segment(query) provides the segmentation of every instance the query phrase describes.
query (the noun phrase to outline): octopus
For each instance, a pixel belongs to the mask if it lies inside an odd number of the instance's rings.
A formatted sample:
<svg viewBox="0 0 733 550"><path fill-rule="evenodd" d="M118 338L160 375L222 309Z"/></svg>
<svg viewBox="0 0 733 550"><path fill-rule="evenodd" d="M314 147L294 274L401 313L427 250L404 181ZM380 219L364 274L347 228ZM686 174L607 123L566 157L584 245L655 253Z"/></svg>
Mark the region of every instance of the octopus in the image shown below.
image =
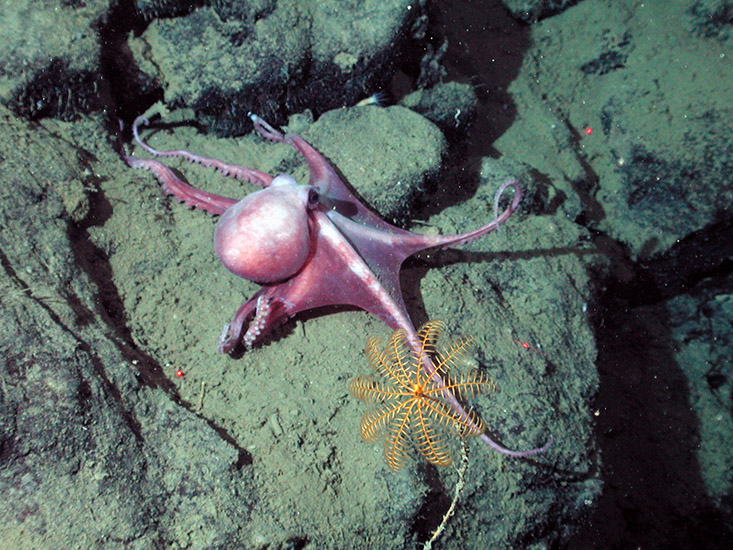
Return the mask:
<svg viewBox="0 0 733 550"><path fill-rule="evenodd" d="M401 266L406 258L422 250L464 245L499 229L517 209L522 198L522 188L516 180L509 180L499 187L494 200L494 217L488 224L464 233L452 235L427 235L414 233L387 223L359 200L324 156L297 134L283 134L255 114L249 114L255 128L267 141L288 144L304 157L309 169L309 183L300 185L289 173L272 176L259 170L197 155L184 150L158 150L145 143L139 136L139 126L149 124L143 116L136 118L132 127L135 142L150 155L160 158L180 158L212 168L225 175L262 187L240 199L219 196L193 187L159 160L124 156L128 166L150 170L161 183L164 191L189 206L220 216L214 234L214 249L222 264L235 275L260 284L260 289L240 306L219 337L218 352L231 353L241 344L249 350L275 327L302 311L328 306L346 305L360 308L378 317L394 330L402 331L410 348L430 377L443 388L442 397L461 419L470 424L475 421L449 389L445 388L434 362L421 348L417 332L407 312L401 292L399 278ZM543 452L552 442L552 437L543 447L522 451L511 451L482 431L479 436L487 445L508 456L524 457ZM513 191L510 203L499 213L499 199L508 188Z"/></svg>

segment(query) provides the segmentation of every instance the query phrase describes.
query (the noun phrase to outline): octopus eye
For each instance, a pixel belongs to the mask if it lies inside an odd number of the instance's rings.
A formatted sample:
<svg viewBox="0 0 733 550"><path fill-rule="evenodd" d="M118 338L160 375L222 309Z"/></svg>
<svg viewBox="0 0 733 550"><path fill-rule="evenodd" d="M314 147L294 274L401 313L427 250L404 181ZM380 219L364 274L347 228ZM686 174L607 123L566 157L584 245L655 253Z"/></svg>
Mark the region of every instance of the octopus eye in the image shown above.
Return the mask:
<svg viewBox="0 0 733 550"><path fill-rule="evenodd" d="M320 197L318 191L313 188L309 190L308 197L308 208L312 208L316 207L319 203Z"/></svg>

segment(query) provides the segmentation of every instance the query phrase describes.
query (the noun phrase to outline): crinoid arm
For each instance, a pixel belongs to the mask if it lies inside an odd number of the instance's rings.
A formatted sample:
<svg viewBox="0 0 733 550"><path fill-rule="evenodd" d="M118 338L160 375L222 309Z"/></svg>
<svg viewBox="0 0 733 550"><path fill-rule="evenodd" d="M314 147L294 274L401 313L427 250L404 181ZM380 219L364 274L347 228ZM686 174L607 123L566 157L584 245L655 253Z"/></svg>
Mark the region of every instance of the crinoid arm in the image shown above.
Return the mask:
<svg viewBox="0 0 733 550"><path fill-rule="evenodd" d="M462 438L482 435L485 431L485 426L482 420L475 412L470 409L466 409L463 415L460 415L445 403L441 401L432 400L424 406L445 432L455 434Z"/></svg>
<svg viewBox="0 0 733 550"><path fill-rule="evenodd" d="M360 425L361 433L364 440L368 442L374 442L378 440L383 433L387 437L387 427L393 420L399 411L400 403L392 403L394 404L385 405L371 409L364 413Z"/></svg>
<svg viewBox="0 0 733 550"><path fill-rule="evenodd" d="M489 378L488 374L473 368L472 370L461 374L457 377L447 376L444 377L444 387L439 389L447 390L454 394L458 399L466 400L478 395L486 395L496 390L496 384Z"/></svg>
<svg viewBox="0 0 733 550"><path fill-rule="evenodd" d="M410 386L410 352L407 342L407 338L403 330L398 330L393 333L383 350L381 340L373 337L367 341L366 352L367 358L374 372L397 387L409 390Z"/></svg>
<svg viewBox="0 0 733 550"><path fill-rule="evenodd" d="M434 371L442 375L441 366L433 361L436 351L436 345L441 333L445 330L445 325L442 321L436 320L425 322L418 330L416 339L417 341L417 347L413 349L412 354L416 365L433 363L436 367Z"/></svg>
<svg viewBox="0 0 733 550"><path fill-rule="evenodd" d="M385 454L386 460L390 468L394 471L398 471L403 468L407 460L409 453L411 434L411 418L414 413L414 409L415 405L413 401L406 401L398 405L392 409L391 414L385 425L384 436Z"/></svg>
<svg viewBox="0 0 733 550"><path fill-rule="evenodd" d="M451 410L441 402L434 402L435 407L428 406L418 408L413 419L413 433L417 448L422 455L432 464L439 466L446 466L452 463L452 459L442 427L440 425L441 421L450 422L447 418L452 414ZM438 412L439 407L447 410Z"/></svg>
<svg viewBox="0 0 733 550"><path fill-rule="evenodd" d="M467 357L474 344L474 338L462 337L448 343L447 345L436 348L433 353L433 360L436 365L436 370L442 374L446 374L451 369L458 366L460 362L464 361Z"/></svg>
<svg viewBox="0 0 733 550"><path fill-rule="evenodd" d="M372 376L357 376L349 383L349 391L355 398L362 402L369 404L374 404L383 403L389 399L394 397L398 394L391 385L385 382L376 379Z"/></svg>

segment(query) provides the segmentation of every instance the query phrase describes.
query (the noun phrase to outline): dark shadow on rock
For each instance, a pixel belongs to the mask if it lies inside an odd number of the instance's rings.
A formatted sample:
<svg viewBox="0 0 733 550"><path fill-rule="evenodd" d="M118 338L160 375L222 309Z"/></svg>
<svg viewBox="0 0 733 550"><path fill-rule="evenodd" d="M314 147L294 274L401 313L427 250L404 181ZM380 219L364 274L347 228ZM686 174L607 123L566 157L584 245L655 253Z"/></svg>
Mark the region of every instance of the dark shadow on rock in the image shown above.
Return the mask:
<svg viewBox="0 0 733 550"><path fill-rule="evenodd" d="M511 83L518 75L525 53L530 46L528 26L513 19L500 0L483 0L479 2L462 1L443 3L431 13L430 42L436 51L447 41L447 48L440 62L443 69L442 79L448 82L456 81L471 84L478 99L472 122L467 126L468 134L456 136L462 141L450 143L445 173L441 175L441 181L433 186L429 204L424 204L420 215L428 217L449 206L463 202L474 195L481 181L479 159L487 156L498 157L498 152L491 146L512 124L517 114L517 109L508 90ZM451 139L451 132L445 132L447 137ZM456 112L458 117L468 114Z"/></svg>
<svg viewBox="0 0 733 550"><path fill-rule="evenodd" d="M619 289L610 284L599 300L602 305L594 320L599 355L597 363L601 379L600 390L595 403L598 416L596 431L603 461L604 490L597 506L578 533L567 545L568 549L651 548L680 549L692 548L721 549L733 546L733 531L707 496L696 453L700 438L698 419L691 407L686 377L675 361L672 336L667 326L669 314L664 305L629 306L628 300L618 299Z"/></svg>

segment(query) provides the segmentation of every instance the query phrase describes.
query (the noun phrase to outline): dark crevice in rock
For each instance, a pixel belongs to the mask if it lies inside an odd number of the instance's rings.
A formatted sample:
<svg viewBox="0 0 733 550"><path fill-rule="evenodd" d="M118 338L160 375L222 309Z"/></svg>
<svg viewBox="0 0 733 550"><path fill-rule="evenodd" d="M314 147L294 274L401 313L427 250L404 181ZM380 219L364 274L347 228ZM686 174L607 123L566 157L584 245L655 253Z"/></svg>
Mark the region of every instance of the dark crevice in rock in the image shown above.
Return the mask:
<svg viewBox="0 0 733 550"><path fill-rule="evenodd" d="M648 281L644 286L636 279L624 287L635 291L633 295L619 294L617 283L610 282L597 301L598 307L593 317L599 352L597 365L601 379L599 394L592 405L597 413L596 436L603 456L602 475L606 485L597 507L593 510L567 548L595 548L601 539L606 547L642 546L672 548L726 548L733 544L733 532L726 524L725 514L712 503L701 475L696 452L701 438L699 420L690 403L689 382L682 366L677 363L673 346L674 338L670 331L670 310L668 304L651 302L645 296L661 297L655 284ZM731 291L730 282L711 292Z"/></svg>
<svg viewBox="0 0 733 550"><path fill-rule="evenodd" d="M34 296L30 288L14 270L10 261L5 254L0 251L0 264L7 275L20 288L41 308L42 308L59 328L69 335L77 342L78 348L86 354L96 374L102 382L108 394L112 396L119 407L120 414L138 441L142 441L141 429L134 413L129 410L119 390L107 375L102 361L90 344L86 341L71 327L66 325L53 309L45 301ZM73 309L80 304L81 300L74 298L68 302ZM88 313L83 310L77 312L77 317L88 317ZM67 289L67 294L71 294L71 290Z"/></svg>
<svg viewBox="0 0 733 550"><path fill-rule="evenodd" d="M121 1L113 4L106 17L95 25L99 38L99 62L101 75L108 85L109 97L106 105L110 128L113 133L117 130L117 120L131 121L143 111L145 107L163 99L163 89L158 82L141 71L130 48L128 40L131 32L136 36L140 35L150 22L145 13L137 10L131 1Z"/></svg>
<svg viewBox="0 0 733 550"><path fill-rule="evenodd" d="M609 288L608 294L627 302L629 307L657 304L679 295L694 291L695 287L711 280L725 280L733 271L733 219L719 221L689 235L674 245L667 251L648 260L641 260L635 263L627 255L621 244L615 243L600 234L596 236L596 243L611 258L613 267L616 271L616 277L601 285Z"/></svg>
<svg viewBox="0 0 733 550"><path fill-rule="evenodd" d="M11 108L20 116L33 120L51 117L67 121L75 119L79 115L100 109L100 82L97 74L89 71L71 69L66 59L58 57L51 60L48 66L36 72L27 84L16 90L10 103Z"/></svg>

